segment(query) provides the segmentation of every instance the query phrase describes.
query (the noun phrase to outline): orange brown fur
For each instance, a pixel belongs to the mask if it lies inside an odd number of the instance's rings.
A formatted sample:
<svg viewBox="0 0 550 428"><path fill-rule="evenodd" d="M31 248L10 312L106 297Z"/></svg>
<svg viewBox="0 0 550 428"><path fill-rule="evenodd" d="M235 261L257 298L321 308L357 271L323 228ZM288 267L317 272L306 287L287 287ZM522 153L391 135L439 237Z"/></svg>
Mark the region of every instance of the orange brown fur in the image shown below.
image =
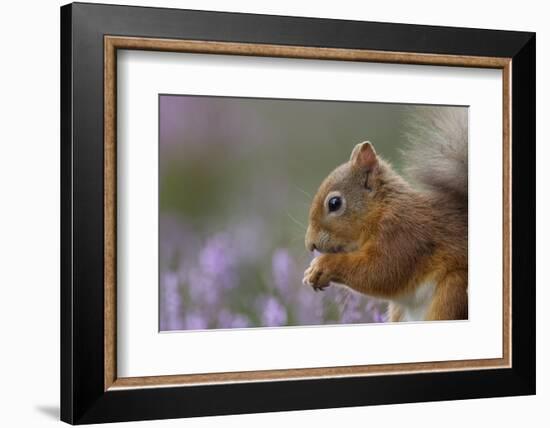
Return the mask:
<svg viewBox="0 0 550 428"><path fill-rule="evenodd" d="M333 282L342 283L361 293L390 301L389 316L392 321L402 320L404 309L400 302L407 296L413 295L421 285L428 283L435 284L422 319L428 320L445 320L468 319L467 189L452 191L435 186L416 189L395 172L390 165L378 157L369 142L357 146L349 162L341 166L325 179L314 198L310 212L310 221L306 238L306 247L323 252L305 272L304 282L321 289ZM341 213L332 214L327 211L326 198L332 194L341 195L346 204Z"/></svg>

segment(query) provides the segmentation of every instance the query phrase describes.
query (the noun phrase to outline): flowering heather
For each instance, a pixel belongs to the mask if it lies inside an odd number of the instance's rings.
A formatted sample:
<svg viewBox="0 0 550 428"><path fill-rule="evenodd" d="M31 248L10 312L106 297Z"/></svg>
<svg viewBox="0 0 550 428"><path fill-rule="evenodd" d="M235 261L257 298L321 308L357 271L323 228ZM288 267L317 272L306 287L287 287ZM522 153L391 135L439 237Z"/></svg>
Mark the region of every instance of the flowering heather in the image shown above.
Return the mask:
<svg viewBox="0 0 550 428"><path fill-rule="evenodd" d="M319 293L301 283L302 274L310 259L306 259L300 265L287 248L256 248L253 257L245 237L251 231L240 228L214 234L202 240L192 228L169 217L161 217L160 328L163 331L262 327L385 322L385 303L368 298L336 284ZM251 229L262 223L251 220Z"/></svg>

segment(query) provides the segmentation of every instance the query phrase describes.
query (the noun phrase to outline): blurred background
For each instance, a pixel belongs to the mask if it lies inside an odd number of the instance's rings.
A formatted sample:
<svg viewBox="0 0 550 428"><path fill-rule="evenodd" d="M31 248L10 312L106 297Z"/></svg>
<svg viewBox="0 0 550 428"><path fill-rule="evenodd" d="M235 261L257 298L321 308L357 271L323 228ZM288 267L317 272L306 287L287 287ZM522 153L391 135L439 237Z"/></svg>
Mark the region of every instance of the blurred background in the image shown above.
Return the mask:
<svg viewBox="0 0 550 428"><path fill-rule="evenodd" d="M347 161L355 144L368 139L374 144L378 153L400 170L399 150L403 143L404 121L409 114L419 110L421 106L373 103L160 95L160 197L160 330L208 329L386 322L386 303L360 295L344 287L332 286L318 293L301 283L302 277L313 256L303 246L310 202L322 180L338 165Z"/></svg>

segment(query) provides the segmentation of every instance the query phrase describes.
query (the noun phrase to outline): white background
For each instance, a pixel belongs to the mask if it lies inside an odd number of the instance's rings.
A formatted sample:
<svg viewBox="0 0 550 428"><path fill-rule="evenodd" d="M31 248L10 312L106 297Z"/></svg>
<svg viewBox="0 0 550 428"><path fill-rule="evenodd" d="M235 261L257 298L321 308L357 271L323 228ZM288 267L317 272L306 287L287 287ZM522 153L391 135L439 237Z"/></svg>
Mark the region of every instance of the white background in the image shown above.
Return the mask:
<svg viewBox="0 0 550 428"><path fill-rule="evenodd" d="M408 65L334 62L275 58L233 57L159 52L123 51L118 55L118 166L118 309L118 374L123 377L256 370L492 358L502 357L502 223L502 162L495 162L487 169L487 159L502 160L502 72L498 70ZM373 325L357 325L204 331L158 334L158 147L158 93L343 100L465 105L469 105L469 320L457 322Z"/></svg>
<svg viewBox="0 0 550 428"><path fill-rule="evenodd" d="M0 177L2 201L0 228L0 282L2 289L0 317L2 332L0 360L1 402L0 420L3 426L40 427L58 425L59 368L59 62L59 1L6 2L1 9L2 59L0 86L2 117L0 129ZM489 424L501 427L541 426L549 420L546 407L550 401L550 370L548 364L550 337L550 316L543 303L550 301L548 260L550 256L548 248L550 208L547 189L541 183L550 183L550 170L545 164L550 155L548 121L548 79L541 78L537 84L538 198L537 208L538 286L537 294L538 396L342 409L337 409L138 423L142 426L218 427L343 426L394 426L405 424L409 427L459 427ZM157 1L126 1L136 4L307 16L537 31L537 76L549 75L550 30L547 24L548 15L542 1L468 1L443 4L438 1L414 1L360 2L344 0L333 2L279 0L266 2L237 0Z"/></svg>

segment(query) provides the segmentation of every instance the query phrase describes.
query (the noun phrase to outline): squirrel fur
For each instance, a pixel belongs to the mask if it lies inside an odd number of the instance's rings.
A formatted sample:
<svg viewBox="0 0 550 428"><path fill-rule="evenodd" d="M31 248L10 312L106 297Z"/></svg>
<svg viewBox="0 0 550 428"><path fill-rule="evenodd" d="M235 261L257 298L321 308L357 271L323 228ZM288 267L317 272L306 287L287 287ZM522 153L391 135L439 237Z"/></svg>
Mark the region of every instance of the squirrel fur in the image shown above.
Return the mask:
<svg viewBox="0 0 550 428"><path fill-rule="evenodd" d="M468 164L467 110L458 108L427 108L420 114L410 118L406 138L408 142L404 155L407 180L397 173L388 162L378 155L370 141L355 145L349 161L338 167L323 181L312 202L305 242L307 250L320 252L304 273L304 283L318 290L329 286L331 282L343 284L358 292L389 301L388 315L390 321L456 320L468 318Z"/></svg>

